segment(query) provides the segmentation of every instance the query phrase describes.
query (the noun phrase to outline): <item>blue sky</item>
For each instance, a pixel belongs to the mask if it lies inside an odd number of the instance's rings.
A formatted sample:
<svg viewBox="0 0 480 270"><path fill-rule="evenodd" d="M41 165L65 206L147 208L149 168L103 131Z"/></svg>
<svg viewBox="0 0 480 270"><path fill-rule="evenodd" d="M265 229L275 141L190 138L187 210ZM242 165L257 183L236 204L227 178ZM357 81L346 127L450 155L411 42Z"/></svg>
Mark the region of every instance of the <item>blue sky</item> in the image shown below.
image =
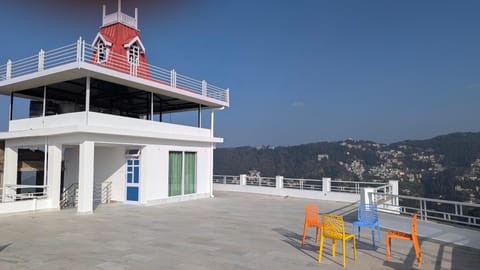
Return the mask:
<svg viewBox="0 0 480 270"><path fill-rule="evenodd" d="M236 1L183 1L181 5L174 1L143 1L123 0L124 11L130 14L135 6L139 6L139 26L149 62L216 85L230 88L231 107L216 113L215 134L226 139L222 147L248 145L291 145L320 141L336 141L350 137L388 143L408 139L421 139L458 131L480 131L480 15L480 1ZM0 16L2 28L0 63L33 55L40 49L51 49L72 43L81 36L91 43L101 23L101 3L107 3L109 11L116 7L116 1L18 1L3 1ZM8 98L0 95L0 130L7 130Z"/></svg>

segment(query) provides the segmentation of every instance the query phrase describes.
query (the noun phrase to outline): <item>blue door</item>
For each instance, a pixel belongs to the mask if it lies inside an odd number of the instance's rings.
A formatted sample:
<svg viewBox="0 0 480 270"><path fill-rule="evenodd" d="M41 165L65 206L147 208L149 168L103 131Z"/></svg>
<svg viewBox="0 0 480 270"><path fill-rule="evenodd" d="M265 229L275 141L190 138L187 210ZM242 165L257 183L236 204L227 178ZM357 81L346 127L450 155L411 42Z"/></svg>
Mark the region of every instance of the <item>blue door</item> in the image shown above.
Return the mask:
<svg viewBox="0 0 480 270"><path fill-rule="evenodd" d="M139 159L135 158L132 158L127 160L127 164L126 185L126 200L129 201L134 202L138 202L139 200Z"/></svg>

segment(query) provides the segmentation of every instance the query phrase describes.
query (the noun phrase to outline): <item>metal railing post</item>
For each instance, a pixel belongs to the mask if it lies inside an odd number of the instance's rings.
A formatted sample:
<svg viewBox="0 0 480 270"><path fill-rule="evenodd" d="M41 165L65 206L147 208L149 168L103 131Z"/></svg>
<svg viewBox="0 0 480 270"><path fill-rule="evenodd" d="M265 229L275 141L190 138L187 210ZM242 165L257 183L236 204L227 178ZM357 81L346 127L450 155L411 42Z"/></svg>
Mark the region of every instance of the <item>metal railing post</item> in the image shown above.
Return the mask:
<svg viewBox="0 0 480 270"><path fill-rule="evenodd" d="M10 60L7 61L6 72L6 79L11 79L12 69L12 61Z"/></svg>
<svg viewBox="0 0 480 270"><path fill-rule="evenodd" d="M325 177L323 178L322 179L322 192L325 194L329 193L330 191L331 193L331 178L327 178Z"/></svg>
<svg viewBox="0 0 480 270"><path fill-rule="evenodd" d="M207 82L204 80L202 80L202 94L203 96L207 96Z"/></svg>
<svg viewBox="0 0 480 270"><path fill-rule="evenodd" d="M240 185L246 185L247 180L247 176L245 174L241 174L240 177Z"/></svg>
<svg viewBox="0 0 480 270"><path fill-rule="evenodd" d="M80 62L81 58L81 50L82 42L82 38L80 37L77 41L77 49L76 58L77 62Z"/></svg>
<svg viewBox="0 0 480 270"><path fill-rule="evenodd" d="M38 71L43 71L44 69L44 57L45 53L43 49L41 49L38 54Z"/></svg>
<svg viewBox="0 0 480 270"><path fill-rule="evenodd" d="M276 183L275 187L278 189L282 189L283 187L283 178L285 177L281 176L276 176L275 181L276 179Z"/></svg>
<svg viewBox="0 0 480 270"><path fill-rule="evenodd" d="M84 62L85 62L85 40L83 40L82 43L82 52L81 61Z"/></svg>
<svg viewBox="0 0 480 270"><path fill-rule="evenodd" d="M171 86L176 88L176 72L174 68L172 71L171 69L170 76L171 76L170 81Z"/></svg>

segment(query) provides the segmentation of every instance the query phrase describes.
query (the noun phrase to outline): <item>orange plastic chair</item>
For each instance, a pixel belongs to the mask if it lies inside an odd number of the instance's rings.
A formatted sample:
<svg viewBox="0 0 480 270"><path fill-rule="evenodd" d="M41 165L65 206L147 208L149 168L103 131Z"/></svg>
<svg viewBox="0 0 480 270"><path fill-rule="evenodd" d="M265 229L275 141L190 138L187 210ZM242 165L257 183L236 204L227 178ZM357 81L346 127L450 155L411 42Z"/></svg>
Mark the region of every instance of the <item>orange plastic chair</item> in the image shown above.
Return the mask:
<svg viewBox="0 0 480 270"><path fill-rule="evenodd" d="M318 240L319 230L320 230L322 226L320 222L319 211L317 206L313 204L311 205L306 205L304 206L305 212L304 231L303 229L302 246L303 246L305 241L307 229L309 227L316 227L316 231L315 244Z"/></svg>
<svg viewBox="0 0 480 270"><path fill-rule="evenodd" d="M325 238L329 238L332 239L332 256L335 257L336 244L336 240L342 240L343 262L344 269L346 266L346 240L351 239L353 240L354 259L356 262L356 242L354 234L345 233L344 221L342 216L335 215L329 214L323 214L322 217L322 230L320 242L320 246L318 258L318 261L321 262L323 251L323 246Z"/></svg>
<svg viewBox="0 0 480 270"><path fill-rule="evenodd" d="M417 220L417 214L414 214L412 219L411 226L411 234L409 234L397 231L390 231L387 233L386 240L386 260L387 262L390 256L391 243L391 239L394 238L405 240L409 240L413 242L413 244L415 251L418 266L420 267L421 263L421 256L420 247L418 242L416 226Z"/></svg>

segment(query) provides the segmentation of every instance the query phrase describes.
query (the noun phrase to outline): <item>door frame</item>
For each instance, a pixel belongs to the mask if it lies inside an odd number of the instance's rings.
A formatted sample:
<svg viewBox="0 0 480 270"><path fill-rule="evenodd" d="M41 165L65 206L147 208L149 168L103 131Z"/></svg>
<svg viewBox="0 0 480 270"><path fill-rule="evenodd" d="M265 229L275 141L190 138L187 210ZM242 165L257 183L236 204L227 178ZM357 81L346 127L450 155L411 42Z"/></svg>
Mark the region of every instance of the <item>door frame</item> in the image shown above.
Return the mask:
<svg viewBox="0 0 480 270"><path fill-rule="evenodd" d="M141 180L140 175L141 165L140 158L138 157L127 157L125 161L125 167L124 184L125 182L124 191L124 202L130 204L138 204L140 203L141 189ZM127 163L132 160L132 171L133 177L135 177L135 173L134 175L135 169L134 169L137 165L138 169L138 183L129 183L128 180L128 176L129 172L128 170L130 165ZM128 198L128 187L136 187L138 191L137 197L136 201L126 199ZM133 161L138 161L138 165L133 164L136 163Z"/></svg>

